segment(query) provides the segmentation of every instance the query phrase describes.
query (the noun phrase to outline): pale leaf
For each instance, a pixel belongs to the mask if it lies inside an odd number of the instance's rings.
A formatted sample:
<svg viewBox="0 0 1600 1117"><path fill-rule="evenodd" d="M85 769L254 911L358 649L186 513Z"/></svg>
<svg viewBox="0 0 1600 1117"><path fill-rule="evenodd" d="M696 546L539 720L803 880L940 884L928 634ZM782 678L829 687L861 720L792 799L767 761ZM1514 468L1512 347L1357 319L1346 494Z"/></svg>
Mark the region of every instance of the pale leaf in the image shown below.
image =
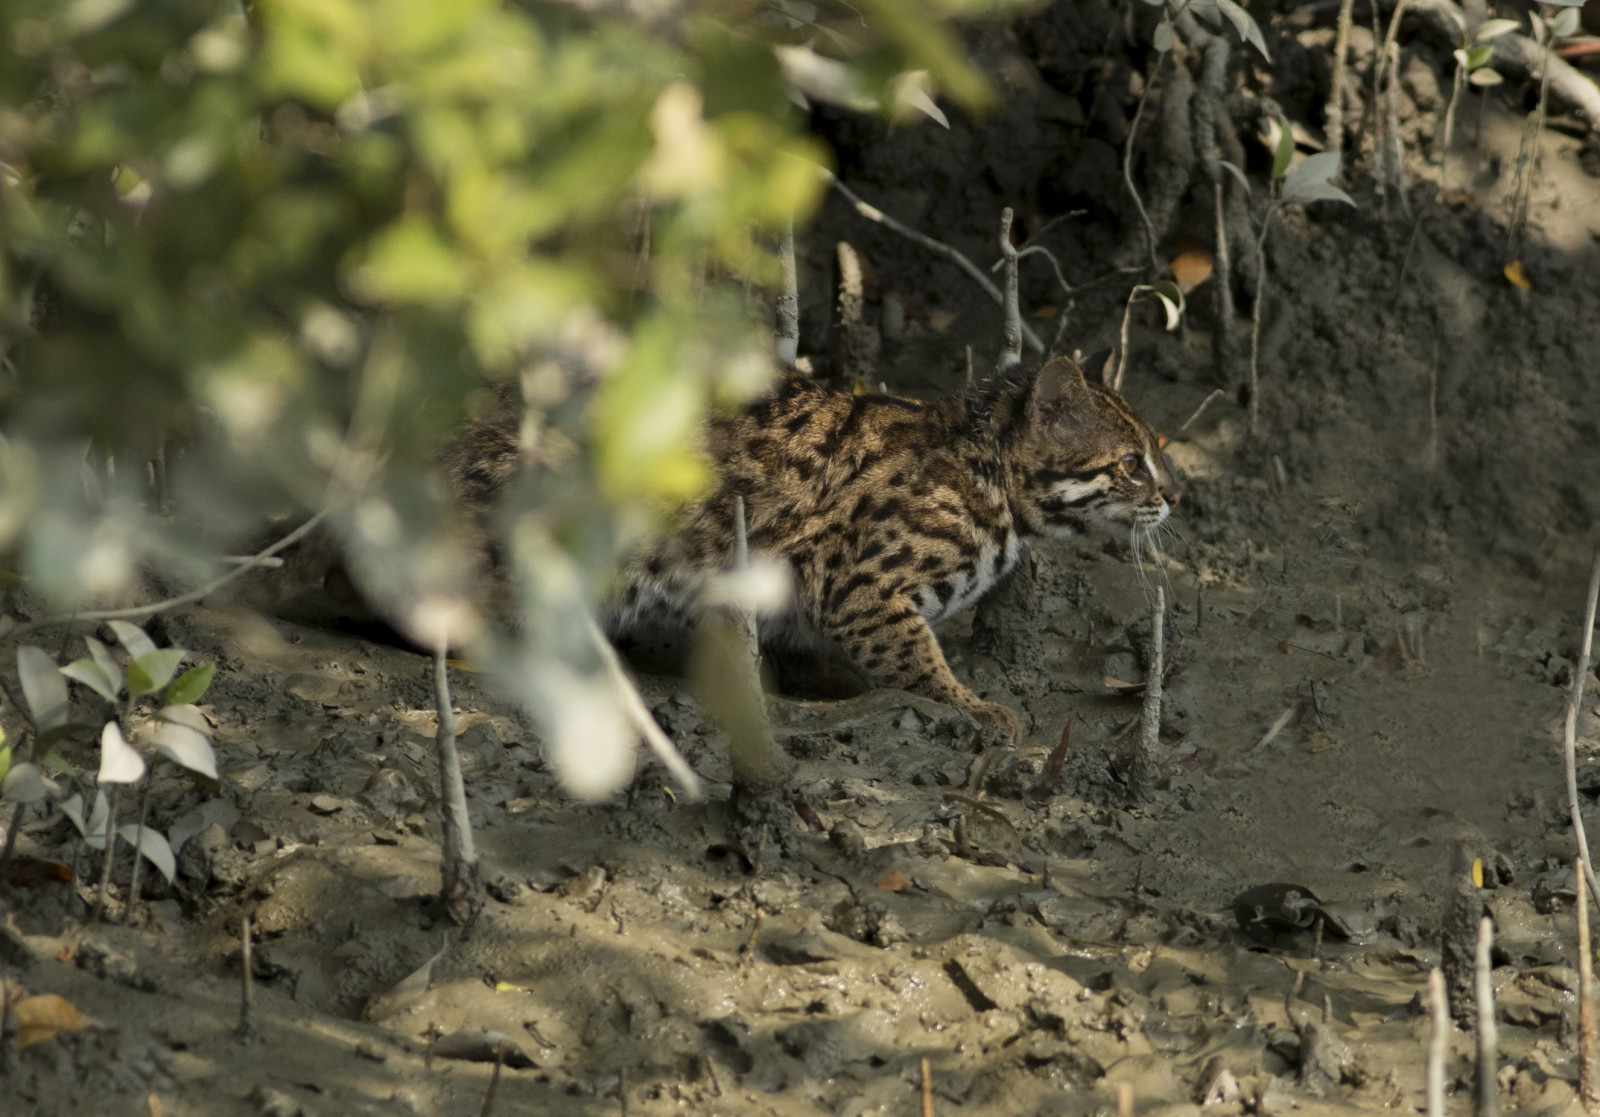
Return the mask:
<svg viewBox="0 0 1600 1117"><path fill-rule="evenodd" d="M60 673L53 659L41 649L30 645L22 645L17 650L17 665L24 696L36 729L41 733L65 725L68 717L68 693L65 679Z"/></svg>
<svg viewBox="0 0 1600 1117"><path fill-rule="evenodd" d="M165 837L148 826L141 827L136 824L129 824L118 827L117 836L143 854L170 883L174 880L176 867L174 854Z"/></svg>
<svg viewBox="0 0 1600 1117"><path fill-rule="evenodd" d="M142 756L128 744L117 723L108 721L101 734L101 744L102 754L98 777L100 783L133 783L140 779L145 771L145 762Z"/></svg>
<svg viewBox="0 0 1600 1117"><path fill-rule="evenodd" d="M155 644L145 632L137 626L122 620L111 620L108 624L131 656L137 658L157 650Z"/></svg>

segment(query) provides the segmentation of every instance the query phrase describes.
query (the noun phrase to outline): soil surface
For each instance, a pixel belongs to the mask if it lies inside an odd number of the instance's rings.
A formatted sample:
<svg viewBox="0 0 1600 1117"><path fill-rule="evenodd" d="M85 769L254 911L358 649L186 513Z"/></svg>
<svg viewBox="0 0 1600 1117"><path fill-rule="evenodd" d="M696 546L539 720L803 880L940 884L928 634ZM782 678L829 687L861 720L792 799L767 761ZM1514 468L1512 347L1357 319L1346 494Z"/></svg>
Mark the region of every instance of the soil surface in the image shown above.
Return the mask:
<svg viewBox="0 0 1600 1117"><path fill-rule="evenodd" d="M3 1055L5 1114L441 1114L513 1113L920 1114L925 1072L936 1114L1111 1113L1127 1089L1134 1113L1418 1110L1424 1099L1427 975L1482 910L1493 915L1502 1105L1535 1113L1577 1113L1574 858L1559 748L1600 488L1600 178L1559 110L1545 133L1521 256L1529 290L1502 273L1526 93L1517 83L1465 100L1443 203L1433 154L1450 86L1448 46L1405 28L1399 110L1412 217L1373 193L1370 142L1345 180L1358 205L1284 209L1267 237L1265 281L1236 274L1241 361L1216 372L1209 284L1194 289L1185 326L1169 334L1154 302L1133 307L1125 392L1162 431L1185 494L1163 555L1140 566L1122 539L1039 545L1017 579L940 634L958 670L980 693L1021 710L1030 732L1016 749L985 749L961 715L921 697L877 690L839 701L773 695L770 710L813 829L786 848L740 849L729 840L726 741L676 677L642 678L654 714L709 785L706 799L689 803L652 762L614 802L585 806L563 795L523 714L466 671L453 676L470 810L492 900L469 931L439 914L438 781L429 661L396 647L211 605L168 617L165 637L219 666L210 701L222 771L220 791L156 778L148 817L180 847L176 886L152 873L126 924L84 925L92 858L77 884L34 882L0 895L0 977L73 1002L88 1026ZM1022 296L1036 330L1086 354L1116 343L1143 236L1121 179L1121 152L1148 58L1116 37L1119 11L1059 3L1041 15L968 35L1002 95L995 116L895 128L833 110L816 112L845 182L875 206L991 264L1000 208L1010 204L1079 288L1067 297L1042 257L1025 259ZM1000 312L953 264L859 216L836 194L802 241L802 352L825 374L834 244L849 239L868 262L868 318L881 337L876 376L893 391L934 396L993 366ZM1275 28L1275 96L1297 122L1318 131L1332 31L1304 16ZM1142 697L1107 681L1142 681L1155 588L1170 602L1163 735L1143 770L1136 745ZM1579 719L1579 784L1587 811L1600 791L1600 687ZM1211 202L1204 187L1185 194L1160 253L1209 240ZM69 823L27 817L17 852L75 862ZM1472 1107L1472 1032L1452 1030L1446 1069L1449 1111ZM1257 432L1240 402L1252 299L1263 290ZM254 1036L239 1041L242 918L254 920ZM1357 27L1355 76L1370 80L1371 32ZM1071 724L1064 762L1052 780L1049 757ZM1266 154L1247 139L1257 195Z"/></svg>

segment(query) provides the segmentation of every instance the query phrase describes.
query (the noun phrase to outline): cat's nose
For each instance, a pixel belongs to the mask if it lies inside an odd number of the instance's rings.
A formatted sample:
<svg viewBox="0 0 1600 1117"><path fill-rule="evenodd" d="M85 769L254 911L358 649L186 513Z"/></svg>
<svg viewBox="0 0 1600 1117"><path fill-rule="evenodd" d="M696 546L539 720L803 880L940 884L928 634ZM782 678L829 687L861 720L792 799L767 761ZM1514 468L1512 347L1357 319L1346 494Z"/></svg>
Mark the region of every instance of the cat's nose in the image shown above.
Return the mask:
<svg viewBox="0 0 1600 1117"><path fill-rule="evenodd" d="M1182 501L1182 493L1174 487L1169 487L1164 489L1162 495L1170 506L1176 506Z"/></svg>

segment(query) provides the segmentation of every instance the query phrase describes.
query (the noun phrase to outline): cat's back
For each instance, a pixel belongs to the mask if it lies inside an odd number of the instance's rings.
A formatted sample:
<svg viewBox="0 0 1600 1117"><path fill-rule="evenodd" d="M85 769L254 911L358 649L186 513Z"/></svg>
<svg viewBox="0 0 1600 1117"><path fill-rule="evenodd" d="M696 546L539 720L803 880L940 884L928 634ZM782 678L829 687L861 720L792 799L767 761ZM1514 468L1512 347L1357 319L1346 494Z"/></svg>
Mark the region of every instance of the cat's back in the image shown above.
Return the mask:
<svg viewBox="0 0 1600 1117"><path fill-rule="evenodd" d="M778 505L820 511L866 489L906 485L921 469L923 456L945 438L943 417L937 407L919 401L884 395L833 390L797 373L781 378L771 393L738 414L718 419L711 427L708 449L717 466L721 484L713 500L742 496L755 514L759 505Z"/></svg>

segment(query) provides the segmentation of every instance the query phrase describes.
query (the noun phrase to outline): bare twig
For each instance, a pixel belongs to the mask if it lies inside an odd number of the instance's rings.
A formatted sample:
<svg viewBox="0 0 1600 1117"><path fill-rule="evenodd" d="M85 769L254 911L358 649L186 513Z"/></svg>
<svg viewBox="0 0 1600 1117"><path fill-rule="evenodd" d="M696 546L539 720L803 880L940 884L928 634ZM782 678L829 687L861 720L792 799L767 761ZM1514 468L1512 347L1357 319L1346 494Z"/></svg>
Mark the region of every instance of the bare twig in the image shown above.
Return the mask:
<svg viewBox="0 0 1600 1117"><path fill-rule="evenodd" d="M491 1079L487 1089L482 1107L480 1111L480 1117L492 1117L493 1113L505 1055L506 1041L502 1039L496 1043L494 1064Z"/></svg>
<svg viewBox="0 0 1600 1117"><path fill-rule="evenodd" d="M1004 266L1003 311L1003 344L996 368L998 374L1021 364L1022 326L1018 296L1018 251L1011 241L1011 229L1014 215L1011 207L1005 207L1001 214L999 244Z"/></svg>
<svg viewBox="0 0 1600 1117"><path fill-rule="evenodd" d="M775 353L779 364L791 369L797 360L799 333L798 284L795 254L793 218L786 222L779 253L782 287L777 297Z"/></svg>
<svg viewBox="0 0 1600 1117"><path fill-rule="evenodd" d="M132 620L152 616L173 608L199 601L259 565L264 565L265 560L299 541L312 531L329 513L324 507L298 528L255 555L240 562L226 573L192 591L164 601L148 605L116 609L72 613L49 616L0 634L6 638L16 640L44 628L64 624L122 619Z"/></svg>
<svg viewBox="0 0 1600 1117"><path fill-rule="evenodd" d="M881 339L878 331L870 328L865 319L865 292L863 271L858 253L848 241L839 241L836 246L836 286L828 341L835 377L848 383L853 390L864 391L871 380L875 369Z"/></svg>
<svg viewBox="0 0 1600 1117"><path fill-rule="evenodd" d="M1225 390L1220 388L1212 391L1201 403L1179 429L1180 434L1187 430L1216 399L1223 395Z"/></svg>
<svg viewBox="0 0 1600 1117"><path fill-rule="evenodd" d="M863 200L847 187L832 172L822 169L822 173L830 184L846 198L859 215L887 227L955 263L975 279L999 307L1004 305L1004 294L973 262L958 250L909 227ZM1036 352L1043 352L1044 343L1025 323L1022 328L1024 340Z"/></svg>
<svg viewBox="0 0 1600 1117"><path fill-rule="evenodd" d="M591 617L588 624L590 638L611 679L623 711L650 749L681 787L688 798L697 800L701 794L699 778L654 719L637 689L623 667L615 650Z"/></svg>
<svg viewBox="0 0 1600 1117"><path fill-rule="evenodd" d="M448 642L442 634L434 649L434 686L437 717L436 747L439 753L441 814L441 903L458 924L467 925L473 922L485 903L481 869L475 849L456 739L456 728L448 677Z"/></svg>
<svg viewBox="0 0 1600 1117"><path fill-rule="evenodd" d="M1147 677L1142 710L1142 736L1147 754L1153 757L1159 742L1164 663L1164 637L1165 587L1157 585L1156 590L1156 602L1152 617L1152 629L1149 673Z"/></svg>
<svg viewBox="0 0 1600 1117"><path fill-rule="evenodd" d="M117 836L115 826L122 784L113 782L108 799L108 809L104 831L104 857L95 900L89 920L90 923L98 923L103 918L112 867L114 861Z"/></svg>
<svg viewBox="0 0 1600 1117"><path fill-rule="evenodd" d="M1576 860L1575 878L1579 966L1579 1033L1578 1037L1579 1099L1587 1111L1594 1113L1600 1100L1600 1078L1597 1074L1596 1033L1592 981L1592 962L1585 865L1581 857Z"/></svg>
<svg viewBox="0 0 1600 1117"><path fill-rule="evenodd" d="M1070 714L1057 744L1050 754L1043 771L1033 790L1036 797L1047 798L1057 785L1069 751L1074 719Z"/></svg>
<svg viewBox="0 0 1600 1117"><path fill-rule="evenodd" d="M923 1056L920 1063L921 1077L921 1117L934 1117L933 1093L930 1061L928 1057Z"/></svg>
<svg viewBox="0 0 1600 1117"><path fill-rule="evenodd" d="M1164 637L1165 587L1157 585L1153 615L1149 661L1142 706L1140 731L1128 771L1127 782L1130 791L1136 800L1145 800L1154 792L1158 776L1157 752L1161 725L1162 677L1164 670Z"/></svg>
<svg viewBox="0 0 1600 1117"><path fill-rule="evenodd" d="M121 922L125 926L130 924L133 910L139 894L141 871L144 859L142 855L144 835L148 816L149 796L151 780L147 778L141 783L139 802L139 818L136 830L133 864L130 876L128 899L125 905Z"/></svg>
<svg viewBox="0 0 1600 1117"><path fill-rule="evenodd" d="M1563 744L1566 784L1570 819L1588 882L1591 897L1600 904L1600 887L1596 883L1580 808L1576 777L1576 728L1591 660L1593 633L1596 616L1597 601L1600 597L1600 551L1598 549L1592 564L1585 609L1584 627L1580 644L1580 655L1575 670L1564 723Z"/></svg>
<svg viewBox="0 0 1600 1117"><path fill-rule="evenodd" d="M1485 916L1479 924L1475 962L1475 984L1477 1051L1477 1117L1499 1117L1498 1083L1498 1038L1491 973L1491 949L1493 934L1493 921Z"/></svg>
<svg viewBox="0 0 1600 1117"><path fill-rule="evenodd" d="M1337 24L1330 95L1326 107L1326 131L1329 151L1338 154L1342 152L1344 136L1345 89L1349 40L1352 26L1354 0L1341 0Z"/></svg>
<svg viewBox="0 0 1600 1117"><path fill-rule="evenodd" d="M235 1034L238 1040L246 1040L255 1034L253 979L253 921L251 913L247 910L241 919L241 958L242 968L240 1014Z"/></svg>
<svg viewBox="0 0 1600 1117"><path fill-rule="evenodd" d="M1263 216L1256 244L1257 271L1258 281L1252 308L1252 320L1249 375L1249 392L1248 429L1253 436L1256 432L1259 415L1259 345L1262 307L1268 287L1265 259L1265 244L1272 220L1281 202L1273 201L1268 206Z"/></svg>
<svg viewBox="0 0 1600 1117"><path fill-rule="evenodd" d="M1132 165L1136 137L1152 88L1169 51L1159 54L1155 70L1146 81L1125 141L1122 167L1124 184L1135 204L1145 236L1151 277L1160 273L1156 252L1156 232L1140 193L1133 180Z"/></svg>
<svg viewBox="0 0 1600 1117"><path fill-rule="evenodd" d="M1375 120L1377 124L1376 186L1386 214L1390 189L1399 193L1402 207L1409 209L1403 189L1398 132L1398 76L1400 55L1396 37L1409 0L1399 0L1393 11L1381 46L1378 52L1374 80Z"/></svg>
<svg viewBox="0 0 1600 1117"><path fill-rule="evenodd" d="M1443 972L1435 966L1429 973L1428 994L1432 1023L1427 1069L1427 1117L1444 1117L1445 1064L1450 1026Z"/></svg>
<svg viewBox="0 0 1600 1117"><path fill-rule="evenodd" d="M1516 186L1509 225L1506 254L1508 259L1517 259L1521 238L1525 225L1534 182L1539 166L1539 141L1546 119L1551 71L1551 44L1554 37L1553 31L1547 22L1543 36L1539 96L1536 111L1531 121L1526 125L1518 161Z"/></svg>

